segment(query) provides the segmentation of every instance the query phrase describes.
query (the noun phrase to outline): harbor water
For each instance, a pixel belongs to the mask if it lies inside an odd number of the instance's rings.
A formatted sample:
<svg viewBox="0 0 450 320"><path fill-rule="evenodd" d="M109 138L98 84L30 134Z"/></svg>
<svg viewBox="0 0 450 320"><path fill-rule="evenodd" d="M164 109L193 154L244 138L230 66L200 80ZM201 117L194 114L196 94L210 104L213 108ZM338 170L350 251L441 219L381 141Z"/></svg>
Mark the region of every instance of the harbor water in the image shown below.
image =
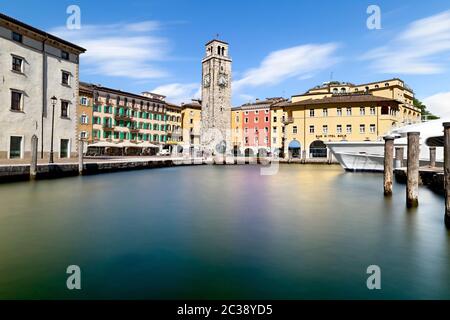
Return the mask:
<svg viewBox="0 0 450 320"><path fill-rule="evenodd" d="M382 174L346 173L338 166L285 164L276 175L261 175L259 166L211 166L177 167L32 182L23 182L0 185L0 299L73 299L214 299L219 298L242 299L450 299L450 234L443 224L444 202L442 197L425 188L420 188L420 206L412 211L405 208L405 185L394 184L394 196L387 199L383 197ZM78 265L81 269L81 290L67 290L68 265ZM381 268L381 290L368 290L366 283L370 264Z"/></svg>

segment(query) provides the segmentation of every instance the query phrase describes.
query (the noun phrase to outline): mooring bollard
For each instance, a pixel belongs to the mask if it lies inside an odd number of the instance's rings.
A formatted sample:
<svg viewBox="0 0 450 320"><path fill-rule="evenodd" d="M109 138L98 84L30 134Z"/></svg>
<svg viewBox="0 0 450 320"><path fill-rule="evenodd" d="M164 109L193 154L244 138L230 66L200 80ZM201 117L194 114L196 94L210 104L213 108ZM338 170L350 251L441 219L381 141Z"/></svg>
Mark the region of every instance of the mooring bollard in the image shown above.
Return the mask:
<svg viewBox="0 0 450 320"><path fill-rule="evenodd" d="M404 148L402 147L396 147L395 150L395 169L403 167L404 157Z"/></svg>
<svg viewBox="0 0 450 320"><path fill-rule="evenodd" d="M429 166L433 168L436 167L436 147L429 147L430 155L430 161Z"/></svg>
<svg viewBox="0 0 450 320"><path fill-rule="evenodd" d="M84 150L84 142L83 140L79 140L78 149L78 158L79 162L78 167L79 171L79 175L82 175L84 170L84 158L83 154Z"/></svg>
<svg viewBox="0 0 450 320"><path fill-rule="evenodd" d="M445 200L445 224L447 228L450 228L450 122L443 123L444 129L444 178Z"/></svg>
<svg viewBox="0 0 450 320"><path fill-rule="evenodd" d="M31 139L31 154L30 173L30 179L34 180L35 178L36 180L37 170L37 162L38 142L38 137L35 135L33 135Z"/></svg>
<svg viewBox="0 0 450 320"><path fill-rule="evenodd" d="M394 140L395 138L391 136L387 136L383 138L385 140L384 157L384 195L387 196L391 196L392 194L393 176L393 160L394 144Z"/></svg>
<svg viewBox="0 0 450 320"><path fill-rule="evenodd" d="M418 198L419 176L419 170L420 136L420 132L408 132L407 136L408 136L407 164L407 177L406 196L407 208L418 207Z"/></svg>

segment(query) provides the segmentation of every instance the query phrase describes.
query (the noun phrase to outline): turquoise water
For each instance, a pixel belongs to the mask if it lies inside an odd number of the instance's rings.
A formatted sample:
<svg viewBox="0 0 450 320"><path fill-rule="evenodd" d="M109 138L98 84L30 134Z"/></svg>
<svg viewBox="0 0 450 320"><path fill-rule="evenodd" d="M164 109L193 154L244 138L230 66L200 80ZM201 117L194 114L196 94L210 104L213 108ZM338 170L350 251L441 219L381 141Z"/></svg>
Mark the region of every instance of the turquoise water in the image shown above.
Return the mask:
<svg viewBox="0 0 450 320"><path fill-rule="evenodd" d="M0 185L0 298L167 299L203 298L306 299L314 298L409 299L450 298L450 234L443 225L444 199L425 188L420 188L420 206L417 210L406 211L404 185L394 184L394 197L387 200L382 196L382 176L378 174L344 173L339 166L283 165L275 176L261 176L258 166L219 166L179 167L22 183ZM66 268L70 265L79 265L82 271L82 291L69 291L66 287ZM366 288L366 268L373 264L381 266L381 290L371 291Z"/></svg>

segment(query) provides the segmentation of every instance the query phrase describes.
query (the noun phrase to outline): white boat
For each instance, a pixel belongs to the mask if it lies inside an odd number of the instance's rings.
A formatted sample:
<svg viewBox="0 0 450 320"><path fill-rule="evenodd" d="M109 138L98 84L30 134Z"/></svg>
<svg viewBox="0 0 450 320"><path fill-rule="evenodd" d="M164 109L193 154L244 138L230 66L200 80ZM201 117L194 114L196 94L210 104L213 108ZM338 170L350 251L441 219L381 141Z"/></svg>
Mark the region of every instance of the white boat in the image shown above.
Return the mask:
<svg viewBox="0 0 450 320"><path fill-rule="evenodd" d="M355 142L342 141L338 142L327 142L326 145L335 158L346 171L369 171L382 172L384 169L384 141L367 141ZM404 147L404 154L406 159L407 149L407 132L420 132L420 153L419 157L421 166L429 163L429 147L438 147L436 150L436 164L439 166L443 164L443 148L440 147L443 145L443 122L450 122L450 119L440 119L404 126L392 130L387 135L395 136L395 147ZM402 164L396 164L397 167Z"/></svg>

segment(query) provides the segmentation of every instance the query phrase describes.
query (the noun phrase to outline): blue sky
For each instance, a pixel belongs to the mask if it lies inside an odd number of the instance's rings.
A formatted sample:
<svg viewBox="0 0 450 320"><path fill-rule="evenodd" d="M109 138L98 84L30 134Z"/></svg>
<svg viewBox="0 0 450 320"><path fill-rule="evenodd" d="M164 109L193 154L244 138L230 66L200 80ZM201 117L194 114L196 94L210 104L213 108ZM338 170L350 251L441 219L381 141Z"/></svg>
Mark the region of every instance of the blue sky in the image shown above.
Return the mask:
<svg viewBox="0 0 450 320"><path fill-rule="evenodd" d="M61 1L0 0L1 12L39 28L55 33L88 49L81 59L81 80L134 92L157 91L168 96L168 100L179 102L197 96L201 80L201 60L204 54L204 44L218 33L220 38L230 43L230 53L233 59L233 104L238 105L251 99L278 96L290 97L331 79L356 83L369 82L395 77L403 78L414 90L419 99L425 100L436 113L445 114L450 107L450 2L441 0L415 1L326 1L294 1L281 0L213 1L176 0L80 1ZM367 7L373 3L381 8L381 30L371 30L366 27ZM66 8L74 4L81 8L81 30L69 30L65 27L68 16Z"/></svg>

